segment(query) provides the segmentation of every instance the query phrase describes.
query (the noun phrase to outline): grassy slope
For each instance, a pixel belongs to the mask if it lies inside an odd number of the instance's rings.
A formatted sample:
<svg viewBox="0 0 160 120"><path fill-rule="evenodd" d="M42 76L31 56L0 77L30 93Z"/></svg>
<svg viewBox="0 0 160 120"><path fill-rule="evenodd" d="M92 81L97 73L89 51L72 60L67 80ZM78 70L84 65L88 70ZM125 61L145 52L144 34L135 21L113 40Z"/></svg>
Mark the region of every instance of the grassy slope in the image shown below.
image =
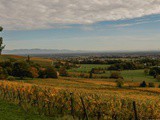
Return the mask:
<svg viewBox="0 0 160 120"><path fill-rule="evenodd" d="M99 95L102 101L109 97L109 96L127 99L136 100L136 101L143 100L143 101L148 100L160 100L159 94L160 92L160 88L147 88L131 87L127 87L130 86L139 86L139 82L129 82L125 83L124 87L120 89L116 87L115 88L116 84L115 82L107 81L99 79L89 79L71 78L61 78L57 79L47 79L27 80L23 82L27 83L34 84L38 85L43 88L47 87L52 88L59 89L59 90L63 89L67 90L71 92L85 94L95 94ZM156 84L156 87L158 87L159 84Z"/></svg>
<svg viewBox="0 0 160 120"><path fill-rule="evenodd" d="M99 96L101 101L105 101L108 98L112 99L113 98L119 98L129 100L142 101L146 102L147 105L150 101L152 102L160 101L160 95L159 97L160 91L160 89L158 88L147 88L129 87L130 88L126 87L120 89L116 87L115 86L115 82L109 82L104 80L96 79L98 80L85 79L69 78L65 77L67 78L51 79L46 79L40 80L42 79L32 80L24 80L25 83L19 83L19 80L17 85L17 82L14 86L22 84L23 86L28 85L28 83L35 84L39 85L39 87L48 87L53 88L64 89L68 90L68 92L80 93L86 95L86 96L90 94L97 95ZM132 83L130 84L134 84L136 83ZM159 107L156 108L159 109ZM60 118L61 120L63 119L61 118ZM68 120L70 120L69 117ZM14 81L13 83L15 83ZM159 106L159 102L158 103ZM12 109L11 107L10 109Z"/></svg>
<svg viewBox="0 0 160 120"><path fill-rule="evenodd" d="M50 59L40 58L34 57L29 58L32 60L30 61L32 61L43 66L50 66L52 64L52 60ZM26 60L27 58L27 57L15 55L1 55L0 57L0 61L6 61L10 59L21 60Z"/></svg>
<svg viewBox="0 0 160 120"><path fill-rule="evenodd" d="M11 103L6 102L6 101L0 99L0 120L52 120L50 119L52 118L36 115L32 114L28 112L27 113L23 110L22 109L22 108L18 106ZM53 117L52 119L53 120Z"/></svg>

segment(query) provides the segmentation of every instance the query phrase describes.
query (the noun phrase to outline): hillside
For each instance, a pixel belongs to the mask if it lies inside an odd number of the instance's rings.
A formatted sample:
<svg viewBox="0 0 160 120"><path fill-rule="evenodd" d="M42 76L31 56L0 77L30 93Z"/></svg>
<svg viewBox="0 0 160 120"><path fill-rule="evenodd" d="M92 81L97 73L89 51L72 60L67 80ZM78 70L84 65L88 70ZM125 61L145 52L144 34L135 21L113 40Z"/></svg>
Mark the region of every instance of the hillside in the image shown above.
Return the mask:
<svg viewBox="0 0 160 120"><path fill-rule="evenodd" d="M50 66L52 64L53 60L51 59L36 57L30 57L30 59L31 61L42 65L43 66ZM14 60L18 60L19 61L23 60L27 60L27 56L12 55L1 55L0 57L0 61Z"/></svg>
<svg viewBox="0 0 160 120"><path fill-rule="evenodd" d="M59 59L54 60L46 58L31 57L30 61L24 62L13 62L16 61L26 61L28 56L6 55L0 56L0 61L5 61L10 60L13 65L17 66L7 69L11 66L3 65L6 67L1 67L3 74L1 74L1 77L6 74L3 69L8 70L7 74L11 77L2 78L0 82L0 103L5 104L6 107L11 103L21 111L23 116L23 112L33 115L38 114L42 116L47 116L43 118L45 120L48 116L54 119L53 116L57 120L57 117L63 118L67 120L76 119L82 119L87 116L91 119L105 119L109 120L116 119L129 119L133 120L136 117L140 119L157 119L160 117L159 113L160 109L160 99L159 95L160 91L160 86L159 81L148 74L149 69L146 75L144 72L145 69L131 69L125 70L125 69L117 71L115 70L110 71L108 68L113 64L106 63L92 64L87 63L87 64L78 63L72 64L73 60L67 59L66 61ZM51 66L45 68L38 65L38 68L34 66L33 62L39 64L43 66ZM131 60L127 57L123 63L127 63ZM17 118L17 114L14 114L14 107L13 110L13 117ZM146 85L141 86L144 80ZM90 77L90 72L92 69L92 77ZM137 111L137 116L135 115L135 111ZM21 117L25 119L26 115ZM51 67L53 62L54 62L54 66ZM132 109L136 106L136 110ZM26 64L30 67L25 67ZM118 63L116 59L115 63ZM35 117L38 119L39 116ZM159 64L159 61L156 62Z"/></svg>

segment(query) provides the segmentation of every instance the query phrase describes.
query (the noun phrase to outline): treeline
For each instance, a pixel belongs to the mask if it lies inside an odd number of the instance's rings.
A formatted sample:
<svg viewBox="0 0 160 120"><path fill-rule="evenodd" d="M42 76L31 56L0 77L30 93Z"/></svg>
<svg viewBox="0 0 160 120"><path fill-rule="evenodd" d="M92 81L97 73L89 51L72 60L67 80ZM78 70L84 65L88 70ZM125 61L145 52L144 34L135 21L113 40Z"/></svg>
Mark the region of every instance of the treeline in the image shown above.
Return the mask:
<svg viewBox="0 0 160 120"><path fill-rule="evenodd" d="M109 64L122 63L123 61L119 59L120 60L106 60L96 59L98 60L90 59L79 60L75 59L77 60L72 59L70 62L77 64Z"/></svg>
<svg viewBox="0 0 160 120"><path fill-rule="evenodd" d="M56 61L56 63L55 61L53 65L56 69L60 69L61 67L65 67L67 69L76 68L80 67L80 66L74 63L73 63L66 61Z"/></svg>
<svg viewBox="0 0 160 120"><path fill-rule="evenodd" d="M140 69L144 69L145 66L143 64L132 62L124 62L122 63L117 63L112 65L107 69L110 70L133 70Z"/></svg>
<svg viewBox="0 0 160 120"><path fill-rule="evenodd" d="M160 60L158 59L150 59L152 58L148 59L150 58L146 58L144 59L139 59L135 61L141 64L145 64L145 66L156 66L160 65Z"/></svg>
<svg viewBox="0 0 160 120"><path fill-rule="evenodd" d="M17 61L7 60L9 61L0 62L0 79L14 79L14 77L19 77L17 78L24 79L25 77L32 78L57 78L58 76L56 70L52 66L44 68L45 67L42 67L38 64L36 64L30 61Z"/></svg>

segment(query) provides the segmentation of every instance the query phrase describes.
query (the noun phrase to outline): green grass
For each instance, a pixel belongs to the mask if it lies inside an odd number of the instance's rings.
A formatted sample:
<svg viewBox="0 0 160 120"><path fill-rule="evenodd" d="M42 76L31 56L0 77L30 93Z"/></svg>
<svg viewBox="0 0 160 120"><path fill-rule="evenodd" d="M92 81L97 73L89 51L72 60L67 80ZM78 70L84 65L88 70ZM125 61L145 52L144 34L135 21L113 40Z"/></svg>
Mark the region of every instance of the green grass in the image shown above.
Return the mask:
<svg viewBox="0 0 160 120"><path fill-rule="evenodd" d="M132 81L132 80L136 82L144 81L149 82L154 82L158 81L151 76L145 76L144 71L145 70L124 70L126 71L122 71L122 76L128 81Z"/></svg>
<svg viewBox="0 0 160 120"><path fill-rule="evenodd" d="M81 67L79 68L74 68L69 70L69 72L82 72L86 73L87 71L87 73L93 68L108 68L109 66L110 65L106 65L92 64L81 64Z"/></svg>
<svg viewBox="0 0 160 120"><path fill-rule="evenodd" d="M158 81L151 76L147 75L147 77L144 73L144 70L123 70L122 72L121 70L121 75L122 75L125 81L142 82L140 81L152 82L156 82ZM108 71L104 74L107 75L109 76L111 72L112 71ZM104 75L103 73L102 75Z"/></svg>
<svg viewBox="0 0 160 120"><path fill-rule="evenodd" d="M20 106L14 104L3 100L1 98L0 100L0 120L73 120L73 118L72 117L68 115L69 116L51 117L45 116L34 114L31 112L27 111L27 112L23 110Z"/></svg>
<svg viewBox="0 0 160 120"><path fill-rule="evenodd" d="M25 112L22 108L17 105L10 103L9 103L5 101L0 99L0 120L53 120L53 117L52 119L48 117L37 115L27 112Z"/></svg>
<svg viewBox="0 0 160 120"><path fill-rule="evenodd" d="M141 81L152 82L156 82L158 81L151 76L145 76L143 68L142 70L125 70L121 71L121 73L125 80L126 81L141 82ZM106 68L110 66L108 65L103 65L87 64L82 64L80 68L74 68L69 70L69 72L74 72L78 73L76 72L82 73L80 72L87 73L93 68ZM102 74L98 74L101 76L107 76L109 77L111 72L113 71L106 71L106 73Z"/></svg>

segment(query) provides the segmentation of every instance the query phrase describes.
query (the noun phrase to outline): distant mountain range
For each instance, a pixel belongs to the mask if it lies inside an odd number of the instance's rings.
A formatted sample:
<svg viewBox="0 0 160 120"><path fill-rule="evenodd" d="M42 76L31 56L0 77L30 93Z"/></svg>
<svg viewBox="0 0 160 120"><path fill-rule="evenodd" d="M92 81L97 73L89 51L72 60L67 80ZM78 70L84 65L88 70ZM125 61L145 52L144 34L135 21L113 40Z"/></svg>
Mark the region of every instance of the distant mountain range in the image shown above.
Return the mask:
<svg viewBox="0 0 160 120"><path fill-rule="evenodd" d="M75 50L61 49L63 50L55 49L16 49L12 50L5 50L4 49L3 54L14 54L19 55L34 54L65 54L74 53L72 54L77 53L111 53L109 54L118 53L140 53L138 52L143 53L149 54L152 53L152 54L155 53L157 54L158 53L159 55L160 51L160 50L143 51L137 51L139 50L131 51L126 50L118 51L91 51L87 50L89 51L85 50Z"/></svg>
<svg viewBox="0 0 160 120"><path fill-rule="evenodd" d="M56 49L16 49L12 50L5 50L4 49L3 54L53 54L68 53L82 53L91 52L89 51L75 50L70 50L64 49L60 50Z"/></svg>

